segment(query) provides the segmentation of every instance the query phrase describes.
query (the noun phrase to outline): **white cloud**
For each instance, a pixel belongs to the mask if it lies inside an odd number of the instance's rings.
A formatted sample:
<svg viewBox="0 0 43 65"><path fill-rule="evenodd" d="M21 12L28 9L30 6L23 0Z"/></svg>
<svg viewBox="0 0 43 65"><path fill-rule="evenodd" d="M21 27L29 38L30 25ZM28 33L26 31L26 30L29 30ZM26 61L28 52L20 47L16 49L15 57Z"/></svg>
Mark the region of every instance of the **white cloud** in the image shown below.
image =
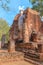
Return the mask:
<svg viewBox="0 0 43 65"><path fill-rule="evenodd" d="M24 10L24 6L19 6L19 10Z"/></svg>

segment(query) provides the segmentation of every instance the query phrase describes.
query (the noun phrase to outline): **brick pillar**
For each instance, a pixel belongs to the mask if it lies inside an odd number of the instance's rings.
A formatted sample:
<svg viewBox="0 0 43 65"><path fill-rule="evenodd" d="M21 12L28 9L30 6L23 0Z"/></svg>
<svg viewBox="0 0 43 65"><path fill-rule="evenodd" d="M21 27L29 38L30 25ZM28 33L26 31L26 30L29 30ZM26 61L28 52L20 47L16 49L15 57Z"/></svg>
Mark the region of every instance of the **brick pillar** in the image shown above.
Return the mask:
<svg viewBox="0 0 43 65"><path fill-rule="evenodd" d="M35 22L36 26L35 27L37 32L39 32L40 27L41 25L40 20L41 22L39 15L36 15L36 19Z"/></svg>
<svg viewBox="0 0 43 65"><path fill-rule="evenodd" d="M15 41L14 40L10 38L10 42L8 44L8 52L15 52Z"/></svg>
<svg viewBox="0 0 43 65"><path fill-rule="evenodd" d="M41 44L38 44L38 48L40 53L43 53L43 44L39 43Z"/></svg>
<svg viewBox="0 0 43 65"><path fill-rule="evenodd" d="M29 36L28 29L27 22L24 22L23 25L23 39L24 43L28 43L29 41Z"/></svg>
<svg viewBox="0 0 43 65"><path fill-rule="evenodd" d="M40 61L42 61L43 63L43 53L40 53Z"/></svg>
<svg viewBox="0 0 43 65"><path fill-rule="evenodd" d="M43 53L43 43L41 46L41 53Z"/></svg>
<svg viewBox="0 0 43 65"><path fill-rule="evenodd" d="M43 52L43 43L42 45L42 54Z"/></svg>
<svg viewBox="0 0 43 65"><path fill-rule="evenodd" d="M40 54L40 61L43 61L43 44L40 44L39 50Z"/></svg>
<svg viewBox="0 0 43 65"><path fill-rule="evenodd" d="M32 30L31 29L31 24L32 26L31 21L31 13L27 10L25 14L25 18L23 24L23 37L24 43L29 43L30 38Z"/></svg>
<svg viewBox="0 0 43 65"><path fill-rule="evenodd" d="M40 44L39 50L40 54L40 61L43 61L43 44Z"/></svg>

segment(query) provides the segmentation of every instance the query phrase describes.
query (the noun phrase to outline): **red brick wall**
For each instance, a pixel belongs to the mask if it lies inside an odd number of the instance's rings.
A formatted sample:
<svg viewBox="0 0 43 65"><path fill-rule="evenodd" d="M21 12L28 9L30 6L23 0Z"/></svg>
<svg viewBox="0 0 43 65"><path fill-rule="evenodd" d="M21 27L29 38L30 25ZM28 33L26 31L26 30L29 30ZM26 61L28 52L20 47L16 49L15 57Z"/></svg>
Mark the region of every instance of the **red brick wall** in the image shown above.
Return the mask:
<svg viewBox="0 0 43 65"><path fill-rule="evenodd" d="M26 38L27 37L27 41L28 41L28 39L30 36L33 30L35 30L36 32L39 32L39 29L40 29L40 17L37 12L33 10L28 8L26 9L23 14L25 14L25 19L24 18L23 24L26 23L26 25L25 26L27 26L27 31L26 31L26 34L23 33L24 35L23 35L24 37L23 38ZM14 29L16 29L16 32L18 32L18 20L20 16L20 14L17 14L14 20L10 30L10 35L13 37L14 36ZM26 36L27 34L29 37ZM19 34L18 34L18 37L19 37ZM26 36L26 37L25 36Z"/></svg>

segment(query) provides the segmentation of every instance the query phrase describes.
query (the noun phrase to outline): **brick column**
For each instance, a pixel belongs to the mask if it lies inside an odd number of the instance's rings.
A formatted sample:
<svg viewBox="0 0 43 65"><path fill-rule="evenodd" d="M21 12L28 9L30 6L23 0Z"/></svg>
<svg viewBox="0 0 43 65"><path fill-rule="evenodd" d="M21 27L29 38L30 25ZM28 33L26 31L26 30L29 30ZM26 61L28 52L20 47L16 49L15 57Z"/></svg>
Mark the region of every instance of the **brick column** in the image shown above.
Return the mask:
<svg viewBox="0 0 43 65"><path fill-rule="evenodd" d="M43 44L39 43L41 44L38 44L38 48L40 53L43 53Z"/></svg>
<svg viewBox="0 0 43 65"><path fill-rule="evenodd" d="M10 37L10 42L8 44L8 52L15 52L15 41L11 38Z"/></svg>
<svg viewBox="0 0 43 65"><path fill-rule="evenodd" d="M40 61L43 61L43 44L40 44L39 48L40 56Z"/></svg>
<svg viewBox="0 0 43 65"><path fill-rule="evenodd" d="M23 25L23 39L24 43L28 43L29 41L29 36L28 29L27 22L24 22Z"/></svg>

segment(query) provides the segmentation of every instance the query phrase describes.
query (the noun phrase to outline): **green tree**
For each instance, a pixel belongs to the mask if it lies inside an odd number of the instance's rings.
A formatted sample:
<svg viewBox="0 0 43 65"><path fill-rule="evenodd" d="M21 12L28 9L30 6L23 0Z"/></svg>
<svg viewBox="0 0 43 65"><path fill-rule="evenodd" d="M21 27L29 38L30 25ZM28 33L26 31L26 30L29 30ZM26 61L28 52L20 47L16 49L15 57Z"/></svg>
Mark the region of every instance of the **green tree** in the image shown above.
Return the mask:
<svg viewBox="0 0 43 65"><path fill-rule="evenodd" d="M33 7L31 8L37 10L40 14L40 16L43 16L43 0L29 0L32 4Z"/></svg>
<svg viewBox="0 0 43 65"><path fill-rule="evenodd" d="M9 28L10 28L8 24L4 19L0 19L0 41L3 34L9 35L8 34Z"/></svg>

